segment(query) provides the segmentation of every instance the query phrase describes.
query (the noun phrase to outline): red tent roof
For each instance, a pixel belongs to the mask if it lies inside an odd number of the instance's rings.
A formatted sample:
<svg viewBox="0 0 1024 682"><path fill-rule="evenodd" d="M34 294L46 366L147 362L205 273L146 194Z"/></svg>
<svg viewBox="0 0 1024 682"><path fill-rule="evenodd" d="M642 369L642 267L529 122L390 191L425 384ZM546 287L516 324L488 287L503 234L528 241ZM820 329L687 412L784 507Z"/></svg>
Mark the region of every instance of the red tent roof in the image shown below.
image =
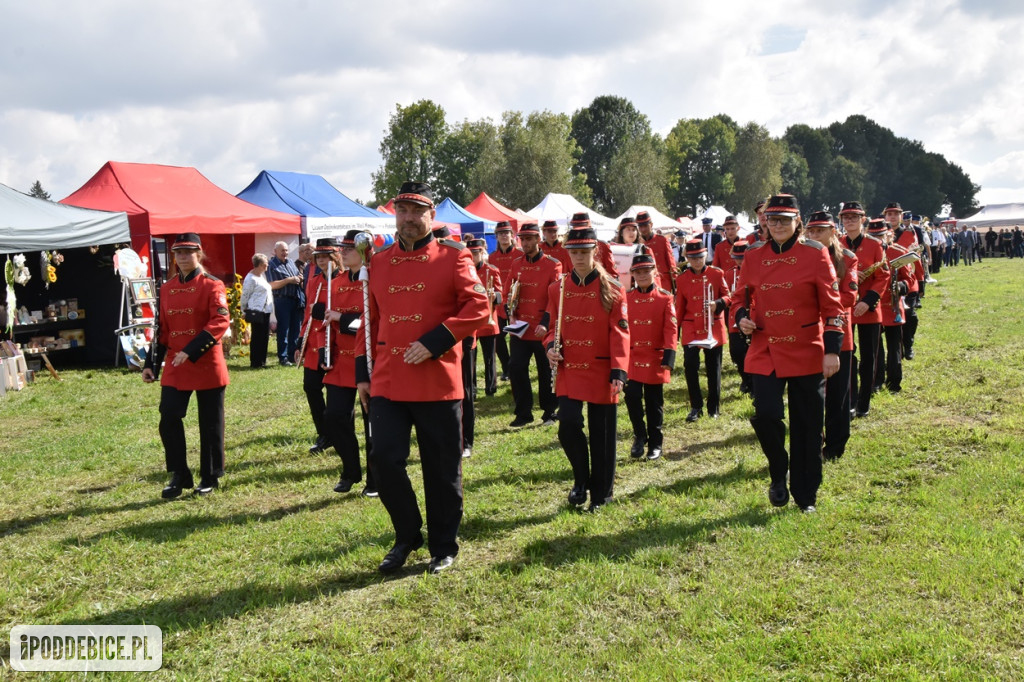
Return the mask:
<svg viewBox="0 0 1024 682"><path fill-rule="evenodd" d="M465 207L467 211L473 214L490 220L501 221L508 221L516 233L520 224L527 221L536 222L524 214L508 208L499 203L482 191L475 200Z"/></svg>
<svg viewBox="0 0 1024 682"><path fill-rule="evenodd" d="M376 210L382 213L394 215L395 211L393 207L394 202L393 198L386 203L386 204L382 206L378 206Z"/></svg>

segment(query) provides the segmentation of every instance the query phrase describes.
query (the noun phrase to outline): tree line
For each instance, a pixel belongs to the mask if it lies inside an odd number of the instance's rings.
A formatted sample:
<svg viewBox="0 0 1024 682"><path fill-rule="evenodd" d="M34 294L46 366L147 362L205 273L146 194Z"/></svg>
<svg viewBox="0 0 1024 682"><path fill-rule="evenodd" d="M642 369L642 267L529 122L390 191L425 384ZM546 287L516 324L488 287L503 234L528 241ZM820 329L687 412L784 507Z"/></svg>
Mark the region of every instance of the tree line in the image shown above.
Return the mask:
<svg viewBox="0 0 1024 682"><path fill-rule="evenodd" d="M705 119L680 119L664 138L652 131L649 119L626 98L604 94L574 113L506 111L497 123L489 118L449 124L443 107L428 99L395 108L379 147L383 163L371 176L376 203L383 203L395 195L402 181L412 178L427 180L438 193L464 206L483 191L505 205L529 210L549 192L569 193L601 214L617 216L634 204L651 205L674 216L695 215L701 208L722 204L734 212L751 211L758 200L779 191L797 195L804 210L838 210L841 201L860 199L872 215L894 200L923 215L936 215L947 204L958 217L976 210L978 187L961 167L859 114L819 129L795 123L778 139L756 121L741 125L724 113Z"/></svg>

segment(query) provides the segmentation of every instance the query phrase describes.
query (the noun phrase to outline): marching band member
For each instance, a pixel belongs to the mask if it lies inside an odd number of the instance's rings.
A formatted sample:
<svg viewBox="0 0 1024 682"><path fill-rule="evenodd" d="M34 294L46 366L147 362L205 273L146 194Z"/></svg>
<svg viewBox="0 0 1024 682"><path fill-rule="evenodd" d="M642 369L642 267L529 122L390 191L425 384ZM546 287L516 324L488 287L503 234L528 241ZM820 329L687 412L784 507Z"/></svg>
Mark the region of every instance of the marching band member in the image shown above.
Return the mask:
<svg viewBox="0 0 1024 682"><path fill-rule="evenodd" d="M748 347L747 337L739 330L731 307L727 314L729 334L728 345L731 358L737 369L740 379L740 393L747 394L751 393L751 381L749 375L745 370L745 359ZM724 270L726 281L729 286L730 301L735 294L740 268L748 245L746 241L737 238L730 251L730 259L734 264L731 270Z"/></svg>
<svg viewBox="0 0 1024 682"><path fill-rule="evenodd" d="M458 242L435 239L430 229L436 213L431 188L423 182L405 182L395 200L397 241L373 257L373 274L369 282L370 330L361 325L357 338L357 387L362 401L369 406L373 443L370 461L382 501L395 528L395 545L377 568L382 574L394 573L406 563L409 555L423 544L422 519L407 470L411 431L415 425L424 485L431 573L442 572L451 566L459 550L457 536L463 513L461 474L461 406L464 393L461 372L461 340L475 331L488 316L487 300L468 251ZM365 333L371 333L373 371L369 376L364 349Z"/></svg>
<svg viewBox="0 0 1024 682"><path fill-rule="evenodd" d="M905 297L906 305L905 313L903 317L904 323L901 328L903 355L909 359L913 359L913 345L918 324L917 310L920 292L919 279L924 280L924 271L921 261L916 261L910 268L916 276L911 277L908 290ZM911 226L910 221L911 216L908 212L906 223L902 223L903 213L902 208L898 202L890 202L884 210L885 221L892 232L892 243L899 245L907 251L923 250L923 245L919 242L916 232Z"/></svg>
<svg viewBox="0 0 1024 682"><path fill-rule="evenodd" d="M510 340L509 376L515 408L515 418L509 425L515 429L533 422L533 393L529 375L529 365L531 358L537 363L538 395L544 425L553 425L556 419L557 403L552 389L550 369L543 346L543 339L548 331L548 322L544 316L547 305L548 287L563 273L558 260L541 252L539 248L540 234L535 223L520 226L519 237L524 253L523 257L513 262L509 281L503 283L503 297L515 310L510 312L510 323L525 322L530 325L520 338L514 335ZM515 302L508 297L513 282L518 282L519 294Z"/></svg>
<svg viewBox="0 0 1024 682"><path fill-rule="evenodd" d="M660 288L670 290L674 287L675 281L676 263L669 240L664 235L653 233L653 222L648 211L639 211L636 216L636 223L640 232L640 237L655 261L657 270L657 283Z"/></svg>
<svg viewBox="0 0 1024 682"><path fill-rule="evenodd" d="M768 463L771 482L768 494L772 506L785 506L791 494L803 512L814 512L823 469L821 458L825 379L838 372L844 322L835 271L827 252L816 242L798 242L802 227L796 197L784 194L772 196L764 207L771 240L747 249L740 275L736 316L741 331L752 337L745 368L752 374L755 415L750 420ZM787 387L790 422L790 451L786 451L786 431L783 395Z"/></svg>
<svg viewBox="0 0 1024 682"><path fill-rule="evenodd" d="M160 495L165 499L175 498L194 486L192 473L187 463L184 421L192 391L196 392L200 439L200 483L195 493L205 496L218 486L218 478L224 475L225 457L224 434L224 397L229 378L220 340L231 324L224 284L205 272L201 264L204 257L200 237L194 233L184 233L176 237L171 247L176 271L160 288L157 336L153 352L148 354L142 374L143 381L149 384L158 378L165 353L168 359L160 380L161 388L159 433L165 450L165 463L171 479Z"/></svg>
<svg viewBox="0 0 1024 682"><path fill-rule="evenodd" d="M495 233L497 248L487 256L488 263L496 267L500 274L501 281L508 282L510 274L512 263L523 256L523 251L515 246L512 227L508 221L499 221L495 228ZM495 339L495 351L501 367L501 380L508 380L509 346L508 348L507 332L503 331L503 327L508 323L505 305L498 305L496 309L498 320L499 332ZM493 395L493 392L487 394Z"/></svg>
<svg viewBox="0 0 1024 682"><path fill-rule="evenodd" d="M691 409L685 421L694 422L703 415L704 402L699 381L700 354L703 348L705 367L708 378L708 394L707 405L709 418L719 417L722 353L727 336L724 311L728 309L731 299L723 271L706 263L707 250L702 239L688 240L685 249L687 266L677 278L675 306L680 323L680 341L683 346L684 370ZM711 319L707 314L710 306Z"/></svg>
<svg viewBox="0 0 1024 682"><path fill-rule="evenodd" d="M590 490L589 512L593 512L612 500L615 473L616 409L618 398L627 377L630 338L625 297L620 284L609 276L595 260L598 239L593 229L588 226L570 230L565 243L572 259L573 269L549 287L547 314L554 326L547 334L544 341L552 368L557 368L557 390L560 414L558 439L573 469L574 485L567 499L574 506L585 503ZM588 435L584 433L583 402L587 404Z"/></svg>
<svg viewBox="0 0 1024 682"><path fill-rule="evenodd" d="M897 268L889 267L888 281L879 304L881 312L884 343L879 345L877 364L873 385L877 391L884 385L892 394L901 392L903 347L905 325L909 323L910 305L903 302L914 280L914 263ZM894 234L884 220L871 220L867 231L886 245L886 259L890 263L897 258L908 253L907 249L894 242Z"/></svg>
<svg viewBox="0 0 1024 682"><path fill-rule="evenodd" d="M716 244L712 257L711 264L725 272L727 276L732 274L730 271L739 266L731 257L732 248L739 240L738 236L739 224L734 216L728 215L723 223L725 238Z"/></svg>
<svg viewBox="0 0 1024 682"><path fill-rule="evenodd" d="M826 379L825 392L824 442L822 454L825 460L839 459L843 454L850 435L851 374L854 345L852 331L852 311L857 301L858 290L857 259L853 252L841 246L835 222L830 213L820 211L812 214L805 229L806 237L824 246L830 257L838 279L840 301L844 309L844 329L843 340L839 355L839 371Z"/></svg>
<svg viewBox="0 0 1024 682"><path fill-rule="evenodd" d="M882 243L865 233L863 227L865 212L859 201L844 202L839 214L846 235L843 240L845 247L854 253L858 262L858 300L853 310L852 324L856 327L857 335L851 373L851 395L856 397L855 413L857 417L864 417L869 413L881 329L881 309L877 306L889 279Z"/></svg>
<svg viewBox="0 0 1024 682"><path fill-rule="evenodd" d="M463 445L462 458L471 457L475 431L475 410L474 401L476 393L476 356L477 344L483 348L485 371L485 385L488 395L492 395L496 389L494 342L498 329L495 311L501 304L501 283L499 270L485 261L486 253L486 242L482 239L470 239L466 246L470 250L479 279L483 282L488 300L489 314L483 325L463 340L463 357L462 366L465 395L463 402Z"/></svg>
<svg viewBox="0 0 1024 682"><path fill-rule="evenodd" d="M670 381L670 374L675 362L678 329L671 292L658 287L655 282L656 260L643 245L632 260L631 271L635 284L627 294L627 307L631 320L628 378L624 392L625 400L634 435L630 455L638 460L646 454L648 461L661 457L663 446L664 398L664 385Z"/></svg>
<svg viewBox="0 0 1024 682"><path fill-rule="evenodd" d="M567 272L571 267L571 261L568 253L562 244L558 236L559 227L556 221L552 220L546 220L541 227L542 240L539 245L541 252L555 259L561 264L562 272Z"/></svg>
<svg viewBox="0 0 1024 682"><path fill-rule="evenodd" d="M305 311L302 321L299 347L295 349L294 362L303 366L303 389L317 435L316 445L309 451L314 454L325 451L331 444L324 415L326 408L323 379L327 369L325 365L326 327L324 320L328 287L327 273L330 266L332 280L339 275L341 260L339 243L334 237L318 239L313 258L315 269L311 268L311 273Z"/></svg>
<svg viewBox="0 0 1024 682"><path fill-rule="evenodd" d="M331 307L313 310L313 316L332 326L330 369L325 371L323 382L326 389L326 408L324 414L328 438L333 445L342 463L339 481L333 491L340 493L348 492L354 484L362 480L359 450L354 424L355 407L357 395L356 376L356 356L363 354L357 352L355 327L361 326L363 315L363 287L359 277L363 263L361 255L356 249L355 238L362 231L353 229L348 231L339 244L334 238L318 239L314 254L319 268L326 273L327 255L342 272L331 280ZM366 497L377 497L377 490L370 461L372 445L367 412L360 402L360 410L367 456L367 469L366 484L362 492Z"/></svg>
<svg viewBox="0 0 1024 682"><path fill-rule="evenodd" d="M748 245L751 245L759 241L763 242L768 240L770 237L767 227L764 211L766 200L759 200L755 207L755 213L757 217L758 223L755 228L746 238Z"/></svg>
<svg viewBox="0 0 1024 682"><path fill-rule="evenodd" d="M605 241L598 240L597 243L595 259L597 263L601 265L607 275L613 278L618 278L618 273L617 268L613 254L609 245ZM569 222L570 229L575 228L591 228L591 222L588 211L574 213Z"/></svg>

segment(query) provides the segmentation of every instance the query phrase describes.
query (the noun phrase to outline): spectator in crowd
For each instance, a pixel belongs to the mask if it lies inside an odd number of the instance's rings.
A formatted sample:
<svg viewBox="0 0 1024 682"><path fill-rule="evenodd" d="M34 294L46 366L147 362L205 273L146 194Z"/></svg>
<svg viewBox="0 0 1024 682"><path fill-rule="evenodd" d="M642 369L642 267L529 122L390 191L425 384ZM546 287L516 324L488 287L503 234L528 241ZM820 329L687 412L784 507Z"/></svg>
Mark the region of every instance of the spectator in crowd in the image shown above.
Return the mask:
<svg viewBox="0 0 1024 682"><path fill-rule="evenodd" d="M278 241L274 248L274 257L270 259L266 276L273 291L274 310L277 321L277 353L280 365L294 366L292 359L298 347L299 331L305 303L305 296L302 288L303 278L296 266L288 257L289 248L286 242Z"/></svg>
<svg viewBox="0 0 1024 682"><path fill-rule="evenodd" d="M269 262L265 254L257 253L252 256L253 268L245 275L240 301L240 307L250 327L250 367L254 369L265 367L273 307L273 293L270 285L265 276Z"/></svg>

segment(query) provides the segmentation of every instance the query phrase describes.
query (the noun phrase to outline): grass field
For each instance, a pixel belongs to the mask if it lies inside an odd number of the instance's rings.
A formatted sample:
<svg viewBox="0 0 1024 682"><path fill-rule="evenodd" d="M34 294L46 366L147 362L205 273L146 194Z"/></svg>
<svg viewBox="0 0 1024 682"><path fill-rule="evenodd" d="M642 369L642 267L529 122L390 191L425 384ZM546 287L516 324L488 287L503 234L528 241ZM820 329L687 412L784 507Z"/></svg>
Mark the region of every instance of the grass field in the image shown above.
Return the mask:
<svg viewBox="0 0 1024 682"><path fill-rule="evenodd" d="M156 624L164 630L163 670L148 675L184 679L702 679L707 680L1024 679L1024 319L1022 262L990 259L977 266L943 270L924 300L915 361L906 363L903 394L878 394L869 419L857 420L845 458L827 465L816 516L769 507L765 462L746 419L753 414L727 358L722 419L685 424L686 390L678 375L667 393L666 456L658 462L630 462L628 420L621 406L616 501L594 516L569 510L564 500L573 480L552 427L509 431L511 396L506 382L495 397L479 399L475 455L464 463L465 513L457 567L442 576L423 575L429 556L421 549L398 578L382 578L375 568L394 540L380 501L332 492L338 458L306 453L314 437L295 368L248 371L246 358L234 358L227 398L228 476L209 498L159 499L166 478L156 425L158 390L123 370L66 371L61 384L42 374L33 386L0 400L0 565L1 677L16 677L8 666L7 635L14 624ZM198 440L193 404L188 422L192 462ZM409 470L419 491L419 466L414 457Z"/></svg>

